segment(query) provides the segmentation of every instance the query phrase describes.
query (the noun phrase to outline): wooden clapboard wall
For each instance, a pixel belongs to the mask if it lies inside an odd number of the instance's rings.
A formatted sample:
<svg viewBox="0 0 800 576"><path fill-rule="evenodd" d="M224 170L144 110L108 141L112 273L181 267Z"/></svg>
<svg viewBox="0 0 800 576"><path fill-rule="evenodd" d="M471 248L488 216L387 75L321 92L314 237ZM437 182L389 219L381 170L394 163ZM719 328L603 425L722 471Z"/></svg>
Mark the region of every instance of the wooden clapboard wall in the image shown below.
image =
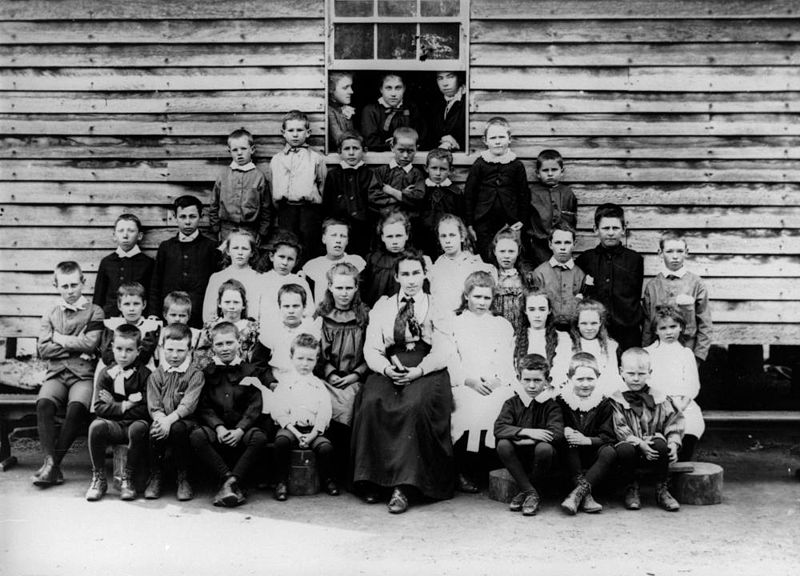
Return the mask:
<svg viewBox="0 0 800 576"><path fill-rule="evenodd" d="M597 204L612 200L626 206L630 228L628 245L646 254L647 275L655 274L658 231L667 228L687 229L693 254L691 266L709 279L719 343L800 343L800 162L800 56L797 0L725 0L660 2L656 0L472 0L470 27L470 87L472 147L479 148L483 122L498 113L512 121L516 150L527 162L532 179L534 157L544 147L557 147L567 158L568 176L580 198L581 248L590 246L591 213ZM112 249L110 226L124 208L137 212L149 228L143 247L151 251L172 232L166 206L178 195L191 192L207 200L211 181L226 158L224 135L243 124L256 133L258 154L264 162L280 147L280 116L295 107L311 115L315 146L322 144L325 98L324 0L113 1L63 0L3 0L0 9L0 223L0 335L35 335L38 316L52 295L49 272L60 259L75 258L86 267L91 285L100 258ZM470 158L460 156L456 179L463 180Z"/></svg>

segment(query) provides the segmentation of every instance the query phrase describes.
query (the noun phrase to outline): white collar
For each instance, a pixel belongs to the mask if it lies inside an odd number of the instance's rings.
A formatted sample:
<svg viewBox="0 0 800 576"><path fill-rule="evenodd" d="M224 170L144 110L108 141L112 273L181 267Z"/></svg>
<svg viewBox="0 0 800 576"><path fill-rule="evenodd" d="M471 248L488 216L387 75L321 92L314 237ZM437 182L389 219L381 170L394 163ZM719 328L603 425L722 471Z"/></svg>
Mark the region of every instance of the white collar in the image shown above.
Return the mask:
<svg viewBox="0 0 800 576"><path fill-rule="evenodd" d="M186 373L189 367L192 360L192 355L188 354L186 358L180 366L174 367L170 366L166 367L165 372L168 373L182 373L180 374Z"/></svg>
<svg viewBox="0 0 800 576"><path fill-rule="evenodd" d="M391 159L389 162L389 168L391 169L400 168L408 174L413 169L413 165L414 164L410 163L405 166L399 166L395 159Z"/></svg>
<svg viewBox="0 0 800 576"><path fill-rule="evenodd" d="M354 167L350 165L344 161L340 161L340 165L344 170L348 170L350 169L355 170L366 164L363 160L358 162Z"/></svg>
<svg viewBox="0 0 800 576"><path fill-rule="evenodd" d="M453 96L449 97L442 95L444 99L447 103L458 101L462 98L465 93L464 86L459 86L458 90Z"/></svg>
<svg viewBox="0 0 800 576"><path fill-rule="evenodd" d="M452 181L448 178L447 178L440 183L438 184L434 183L430 178L426 178L425 183L426 187L449 187L452 185Z"/></svg>
<svg viewBox="0 0 800 576"><path fill-rule="evenodd" d="M512 385L512 387L526 408L530 406L531 402L535 400L538 403L543 403L548 400L553 399L555 394L553 390L546 388L535 397L532 398L525 390L519 382L515 381Z"/></svg>
<svg viewBox="0 0 800 576"><path fill-rule="evenodd" d="M283 152L286 156L287 155L294 152L300 152L303 150L308 150L309 148L308 144L305 143L295 147L290 146L287 142L284 147Z"/></svg>
<svg viewBox="0 0 800 576"><path fill-rule="evenodd" d="M679 278L683 278L688 271L685 266L680 266L682 267L675 271L670 270L666 266L662 264L661 270L661 274L666 278L670 276L675 276Z"/></svg>
<svg viewBox="0 0 800 576"><path fill-rule="evenodd" d="M402 293L403 292L398 292L397 297L398 309L403 306L402 298L409 298L413 301L415 305L420 302L420 298L423 294L422 290L416 294L417 295L411 296L407 295Z"/></svg>
<svg viewBox="0 0 800 576"><path fill-rule="evenodd" d="M597 407L604 398L600 386L596 386L593 392L589 397L583 398L576 395L574 391L574 387L567 382L561 390L560 395L564 402L568 405L570 409L577 411L587 412Z"/></svg>
<svg viewBox="0 0 800 576"><path fill-rule="evenodd" d="M501 156L496 156L487 150L480 153L483 160L489 163L502 164L507 164L511 162L517 158L516 154L513 151L509 150Z"/></svg>
<svg viewBox="0 0 800 576"><path fill-rule="evenodd" d="M183 233L179 232L178 237L179 242L181 242L186 243L191 242L198 238L199 234L199 229L194 231L195 232L188 236L184 235Z"/></svg>
<svg viewBox="0 0 800 576"><path fill-rule="evenodd" d="M554 256L550 258L549 263L553 268L559 268L571 270L573 269L575 265L573 259L571 258L567 262L563 263L559 262Z"/></svg>
<svg viewBox="0 0 800 576"><path fill-rule="evenodd" d="M382 96L378 98L378 102L383 108L392 109L397 109L399 110L403 108L403 103L402 99L396 106L392 106L388 104Z"/></svg>
<svg viewBox="0 0 800 576"><path fill-rule="evenodd" d="M242 362L241 356L237 355L231 362L227 363L224 362L215 355L214 354L213 359L215 365L220 366L239 366Z"/></svg>
<svg viewBox="0 0 800 576"><path fill-rule="evenodd" d="M141 250L137 243L131 250L127 252L123 251L121 247L117 247L115 251L119 258L123 259L126 258L131 258L141 253Z"/></svg>
<svg viewBox="0 0 800 576"><path fill-rule="evenodd" d="M247 172L252 170L256 168L255 164L252 161L244 165L240 165L233 160L229 166L229 169L236 171Z"/></svg>
<svg viewBox="0 0 800 576"><path fill-rule="evenodd" d="M83 295L73 304L69 304L62 298L59 303L62 310L70 310L75 312L85 310L89 303L88 301Z"/></svg>
<svg viewBox="0 0 800 576"><path fill-rule="evenodd" d="M507 269L502 269L498 267L497 269L498 273L498 278L508 278L515 277L519 275L519 271L514 267Z"/></svg>
<svg viewBox="0 0 800 576"><path fill-rule="evenodd" d="M129 368L123 370L119 365L115 364L109 368L108 367L107 373L112 379L116 379L118 376L122 375L126 379L135 373L136 369L134 365L129 366Z"/></svg>

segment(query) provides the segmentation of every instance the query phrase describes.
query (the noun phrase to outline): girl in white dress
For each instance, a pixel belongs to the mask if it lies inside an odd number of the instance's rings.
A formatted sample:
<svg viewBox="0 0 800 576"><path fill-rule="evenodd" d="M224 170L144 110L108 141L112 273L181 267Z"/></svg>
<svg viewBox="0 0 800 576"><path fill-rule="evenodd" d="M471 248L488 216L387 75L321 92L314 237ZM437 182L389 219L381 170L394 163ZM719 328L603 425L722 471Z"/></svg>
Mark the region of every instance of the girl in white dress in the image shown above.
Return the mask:
<svg viewBox="0 0 800 576"><path fill-rule="evenodd" d="M481 436L485 434L484 446L495 449L494 423L505 400L515 392L512 386L516 381L513 356L514 346L513 327L504 317L492 315L491 309L496 283L489 272L474 272L466 278L463 289L462 304L452 322L451 337L454 348L449 358L448 369L453 388L454 410L452 417L452 434L457 469L459 473L457 487L466 492L474 492L478 490L475 480L480 473L478 455L481 445Z"/></svg>
<svg viewBox="0 0 800 576"><path fill-rule="evenodd" d="M261 274L252 267L258 257L256 246L256 239L250 231L238 228L231 231L221 248L225 255L223 260L229 263L227 267L222 270L211 275L203 302L203 323L212 322L217 316L218 294L220 286L229 279L235 279L242 283L246 291L250 311L252 316L257 316L260 306L260 284Z"/></svg>
<svg viewBox="0 0 800 576"><path fill-rule="evenodd" d="M656 307L653 323L657 340L645 348L650 356L652 372L650 387L670 397L676 408L682 411L685 421L684 435L678 457L680 461L691 461L695 447L705 428L701 409L694 400L699 392L700 384L696 361L692 349L682 345L679 339L685 328L685 321L679 309L668 305L661 305Z"/></svg>
<svg viewBox="0 0 800 576"><path fill-rule="evenodd" d="M566 382L566 372L569 363L559 362L556 367L555 359L557 355L561 358L572 358L572 341L567 333L556 330L554 317L547 292L534 287L525 290L522 329L516 343L515 358L519 359L528 354L539 354L547 360L551 368L550 373L553 382Z"/></svg>

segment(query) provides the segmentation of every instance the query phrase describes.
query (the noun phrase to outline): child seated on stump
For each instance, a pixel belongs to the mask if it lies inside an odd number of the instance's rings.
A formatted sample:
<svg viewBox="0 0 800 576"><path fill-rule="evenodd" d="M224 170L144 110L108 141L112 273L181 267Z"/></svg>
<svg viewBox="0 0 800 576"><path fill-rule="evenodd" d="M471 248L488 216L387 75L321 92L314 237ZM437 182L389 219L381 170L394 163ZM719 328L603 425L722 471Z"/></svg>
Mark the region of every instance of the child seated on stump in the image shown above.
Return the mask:
<svg viewBox="0 0 800 576"><path fill-rule="evenodd" d="M509 509L514 512L520 511L527 516L535 515L539 511L540 497L535 486L541 482L550 469L554 452L553 445L558 443L564 438L564 428L561 410L548 388L549 380L549 366L545 358L537 354L528 354L520 359L517 366L518 383L514 395L505 402L495 422L494 431L498 455L521 491L509 503Z"/></svg>
<svg viewBox="0 0 800 576"><path fill-rule="evenodd" d="M618 443L615 447L622 474L622 478L626 485L624 501L626 509L637 510L641 508L638 480L636 476L636 467L642 465L653 470L656 475L656 498L659 506L668 511L679 511L680 505L668 491L668 463L676 461L684 426L684 419L671 400L662 392L650 389L651 364L648 352L635 346L622 354L622 377L627 387L627 391L616 391L612 397L614 404L613 422Z"/></svg>

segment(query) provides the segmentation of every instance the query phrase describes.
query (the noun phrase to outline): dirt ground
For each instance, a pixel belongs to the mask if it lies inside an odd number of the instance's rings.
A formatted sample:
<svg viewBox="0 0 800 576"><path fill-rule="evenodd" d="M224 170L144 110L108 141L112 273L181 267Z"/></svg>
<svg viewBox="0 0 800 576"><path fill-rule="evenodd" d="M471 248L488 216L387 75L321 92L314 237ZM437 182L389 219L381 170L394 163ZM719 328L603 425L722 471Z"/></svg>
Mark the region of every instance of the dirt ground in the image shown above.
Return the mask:
<svg viewBox="0 0 800 576"><path fill-rule="evenodd" d="M89 481L88 457L82 445L66 459L64 486L41 490L33 487L28 479L40 463L38 453L24 440L16 442L20 465L0 475L0 574L17 576L85 574L242 575L256 574L385 575L605 574L654 576L710 574L775 576L800 573L800 483L793 473L800 459L789 454L788 443L741 433L732 438L706 441L699 455L703 460L717 462L725 468L724 503L712 507L685 506L675 515L655 508L651 485L643 489L644 507L640 512L625 511L617 498L597 497L607 507L600 515L565 516L558 507L559 493L548 493L539 516L527 519L483 495L458 495L451 501L414 506L404 515L390 516L383 505L368 506L352 495L295 497L282 504L273 500L270 492L254 491L245 506L225 511L210 506L211 490L204 490L190 503L177 503L172 492L157 501L120 502L113 491L100 503L87 503L83 497Z"/></svg>

